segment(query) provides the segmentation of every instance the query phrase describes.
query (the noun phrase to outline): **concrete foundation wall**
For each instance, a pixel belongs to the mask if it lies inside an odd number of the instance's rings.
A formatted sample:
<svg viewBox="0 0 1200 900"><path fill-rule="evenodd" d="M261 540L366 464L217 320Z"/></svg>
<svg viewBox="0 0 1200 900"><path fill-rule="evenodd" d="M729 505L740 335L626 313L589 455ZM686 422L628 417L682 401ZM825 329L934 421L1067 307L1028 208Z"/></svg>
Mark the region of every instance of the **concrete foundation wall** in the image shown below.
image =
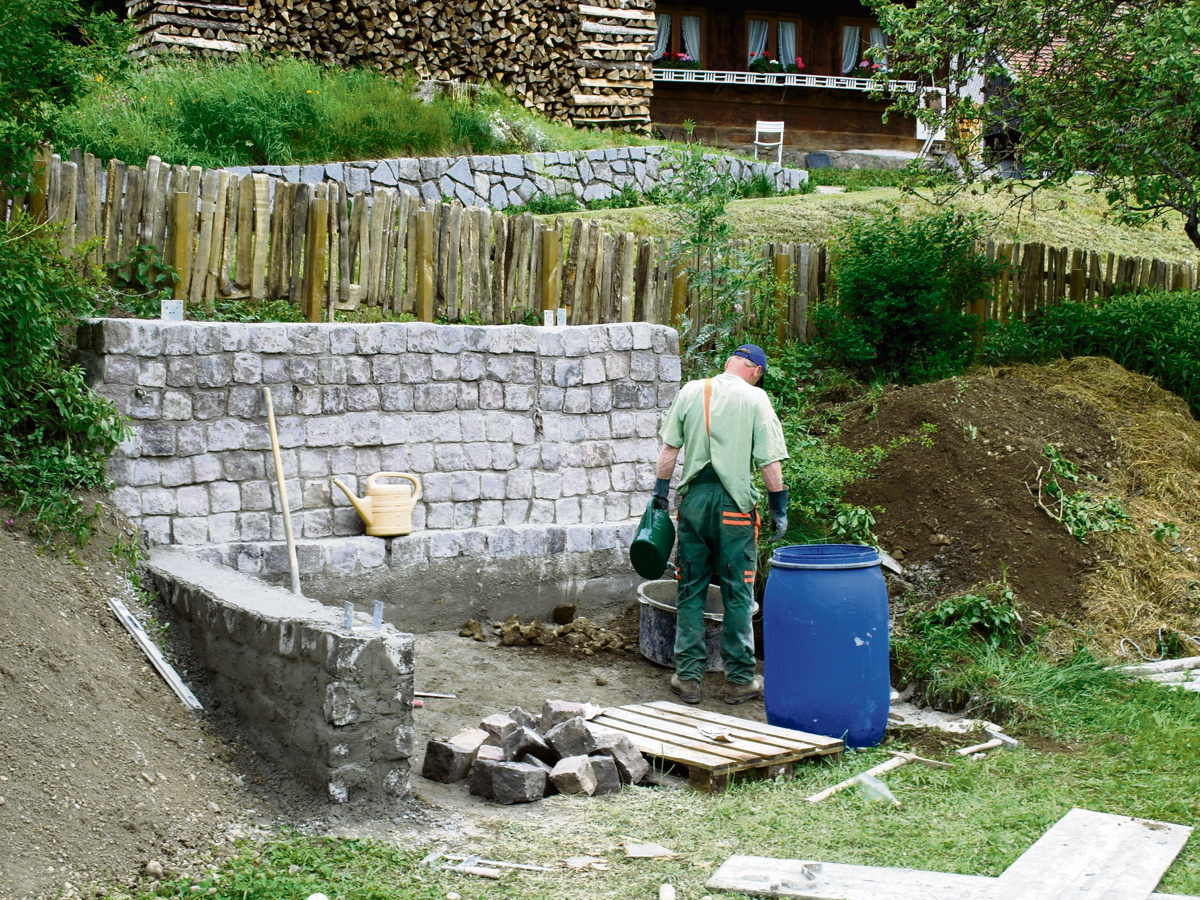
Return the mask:
<svg viewBox="0 0 1200 900"><path fill-rule="evenodd" d="M341 612L169 548L156 548L145 565L149 584L173 610L180 634L209 673L213 696L238 716L243 737L256 751L338 802L378 801L407 796L412 745L414 638L387 625L376 631L366 616L358 616L352 630L345 629Z"/></svg>

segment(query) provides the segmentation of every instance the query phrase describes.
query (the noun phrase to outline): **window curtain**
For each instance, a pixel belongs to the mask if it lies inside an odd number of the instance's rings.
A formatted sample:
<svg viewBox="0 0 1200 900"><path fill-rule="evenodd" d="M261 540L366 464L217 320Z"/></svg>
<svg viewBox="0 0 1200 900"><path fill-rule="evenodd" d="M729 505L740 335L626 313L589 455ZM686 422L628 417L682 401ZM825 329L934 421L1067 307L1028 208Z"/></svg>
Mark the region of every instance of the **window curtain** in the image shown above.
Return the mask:
<svg viewBox="0 0 1200 900"><path fill-rule="evenodd" d="M794 66L797 58L796 41L796 22L778 22L778 51L780 63L785 67Z"/></svg>
<svg viewBox="0 0 1200 900"><path fill-rule="evenodd" d="M701 59L701 17L692 15L681 15L681 34L684 51L693 60L699 63Z"/></svg>
<svg viewBox="0 0 1200 900"><path fill-rule="evenodd" d="M843 26L842 73L847 74L853 71L861 60L860 54L861 28L857 26Z"/></svg>
<svg viewBox="0 0 1200 900"><path fill-rule="evenodd" d="M656 22L657 32L651 60L658 60L662 58L670 46L672 20L673 15L669 13L664 13L656 15Z"/></svg>
<svg viewBox="0 0 1200 900"><path fill-rule="evenodd" d="M872 51L873 61L878 63L886 69L888 62L887 55L887 36L881 28L877 27L872 27L869 32L869 43Z"/></svg>
<svg viewBox="0 0 1200 900"><path fill-rule="evenodd" d="M748 25L749 42L748 47L748 61L747 65L751 64L761 57L766 48L768 37L768 24L767 20L750 19Z"/></svg>

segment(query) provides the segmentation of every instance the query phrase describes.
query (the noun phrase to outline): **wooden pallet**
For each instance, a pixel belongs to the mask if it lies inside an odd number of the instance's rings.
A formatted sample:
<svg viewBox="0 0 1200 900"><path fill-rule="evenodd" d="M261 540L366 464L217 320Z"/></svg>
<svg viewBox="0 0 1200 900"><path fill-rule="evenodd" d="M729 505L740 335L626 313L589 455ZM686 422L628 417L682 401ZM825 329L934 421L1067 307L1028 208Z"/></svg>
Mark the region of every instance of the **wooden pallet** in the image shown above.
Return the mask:
<svg viewBox="0 0 1200 900"><path fill-rule="evenodd" d="M795 762L808 757L838 753L845 749L842 741L668 702L656 701L650 703L608 708L591 722L596 725L627 735L644 755L688 768L690 786L709 793L722 791L734 780L740 780L791 776ZM723 731L731 740L723 741L710 736Z"/></svg>

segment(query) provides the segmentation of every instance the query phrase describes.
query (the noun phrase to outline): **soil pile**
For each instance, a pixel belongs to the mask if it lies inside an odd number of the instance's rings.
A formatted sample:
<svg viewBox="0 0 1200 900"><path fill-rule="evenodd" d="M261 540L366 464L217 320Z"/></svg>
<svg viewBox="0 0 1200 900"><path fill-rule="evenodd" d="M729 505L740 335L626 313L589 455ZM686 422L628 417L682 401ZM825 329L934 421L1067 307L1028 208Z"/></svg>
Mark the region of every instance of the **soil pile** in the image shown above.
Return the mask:
<svg viewBox="0 0 1200 900"><path fill-rule="evenodd" d="M874 476L850 487L846 500L874 510L880 543L903 563L905 578L892 583L893 600L902 604L908 592L923 598L941 597L1004 578L1015 591L1028 624L1083 628L1111 652L1132 649L1120 639L1132 638L1153 654L1159 627L1190 637L1200 634L1200 559L1193 548L1200 546L1200 426L1178 399L1108 360L1082 359L1043 367L1023 367L917 386L888 388L876 402L855 404L844 423L840 441L851 448L894 445ZM1049 471L1048 445L1079 468L1078 487L1097 497L1114 496L1124 504L1134 531L1090 535L1087 544L1070 535L1043 507L1055 508L1038 483ZM1180 532L1171 542L1154 538L1156 523L1166 519ZM1177 656L1200 651L1198 645L1177 647Z"/></svg>

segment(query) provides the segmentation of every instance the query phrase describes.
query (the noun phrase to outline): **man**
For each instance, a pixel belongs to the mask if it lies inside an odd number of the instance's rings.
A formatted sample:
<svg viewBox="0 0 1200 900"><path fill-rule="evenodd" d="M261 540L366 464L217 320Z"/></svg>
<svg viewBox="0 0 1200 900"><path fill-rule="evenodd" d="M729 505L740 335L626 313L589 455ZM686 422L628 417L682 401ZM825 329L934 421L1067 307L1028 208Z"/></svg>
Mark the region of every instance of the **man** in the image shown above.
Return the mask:
<svg viewBox="0 0 1200 900"><path fill-rule="evenodd" d="M767 367L766 355L758 345L746 344L733 351L720 375L687 383L675 398L660 433L664 443L658 463L653 503L666 510L670 481L681 447L685 450L682 476L677 489L681 499L678 516L678 557L680 565L675 650L676 672L671 679L671 689L687 703L699 703L707 656L703 620L709 582L719 583L725 610L721 652L725 665L726 703L737 704L763 695L763 679L756 674L751 615L757 555L758 515L756 507L758 496L752 480L753 468L760 468L768 494L774 541L782 537L787 528L787 491L782 482L781 461L788 456L780 422L761 383Z"/></svg>

